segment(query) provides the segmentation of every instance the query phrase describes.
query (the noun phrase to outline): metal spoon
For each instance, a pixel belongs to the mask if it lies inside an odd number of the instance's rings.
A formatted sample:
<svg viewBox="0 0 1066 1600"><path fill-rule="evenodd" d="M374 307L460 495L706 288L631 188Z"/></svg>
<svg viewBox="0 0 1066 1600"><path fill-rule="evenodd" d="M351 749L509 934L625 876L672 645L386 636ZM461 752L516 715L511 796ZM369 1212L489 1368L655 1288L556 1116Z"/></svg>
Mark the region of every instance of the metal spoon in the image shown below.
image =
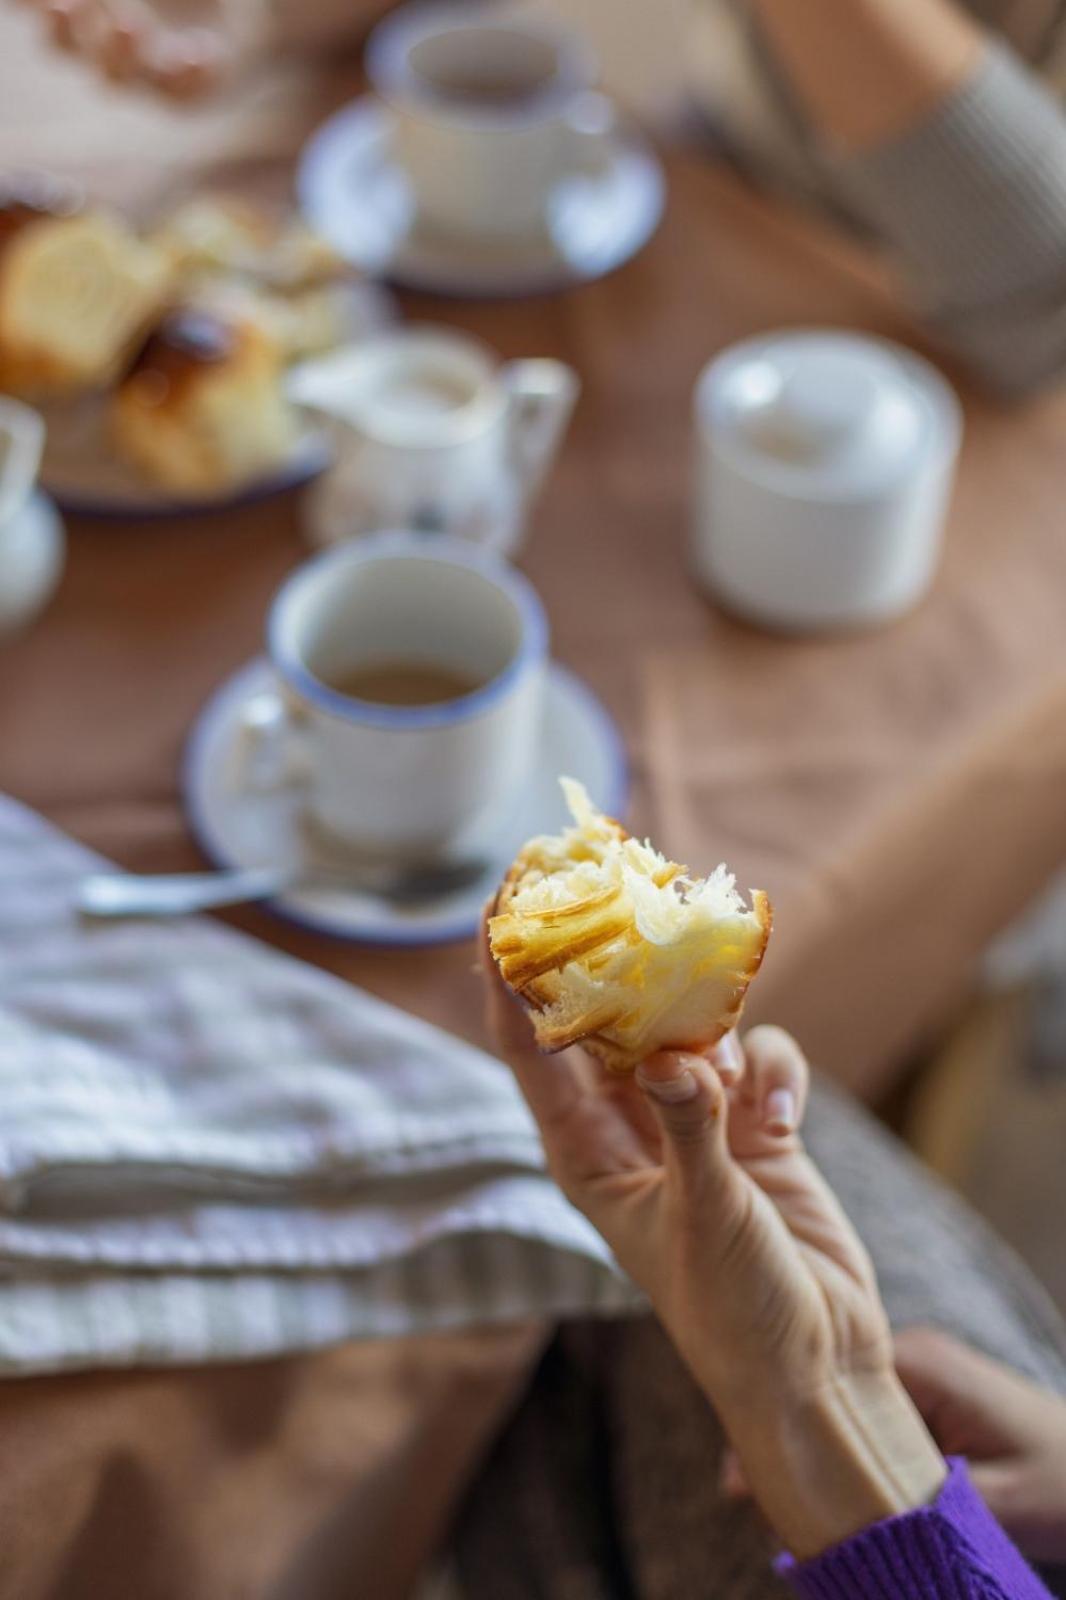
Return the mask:
<svg viewBox="0 0 1066 1600"><path fill-rule="evenodd" d="M486 859L469 859L411 868L380 866L338 869L302 863L281 867L248 868L204 873L145 875L114 873L93 874L79 882L76 905L83 914L97 918L136 916L168 917L272 898L294 887L331 887L374 894L399 906L412 906L438 899L472 884L485 874L489 864Z"/></svg>

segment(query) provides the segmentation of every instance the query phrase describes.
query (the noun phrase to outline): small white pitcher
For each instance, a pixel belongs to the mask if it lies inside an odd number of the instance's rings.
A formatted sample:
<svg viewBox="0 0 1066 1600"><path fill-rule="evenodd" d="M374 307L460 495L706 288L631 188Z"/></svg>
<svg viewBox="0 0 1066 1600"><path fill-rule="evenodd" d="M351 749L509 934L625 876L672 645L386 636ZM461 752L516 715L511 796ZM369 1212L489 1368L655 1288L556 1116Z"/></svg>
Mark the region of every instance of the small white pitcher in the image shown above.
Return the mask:
<svg viewBox="0 0 1066 1600"><path fill-rule="evenodd" d="M27 623L49 598L58 581L63 565L64 535L55 506L35 489L45 438L44 422L35 410L11 398L0 396L0 637Z"/></svg>
<svg viewBox="0 0 1066 1600"><path fill-rule="evenodd" d="M330 421L335 442L337 462L309 498L309 530L313 542L323 546L393 525L445 533L510 556L520 544L529 507L558 450L580 388L576 373L562 362L540 359L502 363L480 342L451 330L419 327L391 331L295 369L288 384L291 399Z"/></svg>

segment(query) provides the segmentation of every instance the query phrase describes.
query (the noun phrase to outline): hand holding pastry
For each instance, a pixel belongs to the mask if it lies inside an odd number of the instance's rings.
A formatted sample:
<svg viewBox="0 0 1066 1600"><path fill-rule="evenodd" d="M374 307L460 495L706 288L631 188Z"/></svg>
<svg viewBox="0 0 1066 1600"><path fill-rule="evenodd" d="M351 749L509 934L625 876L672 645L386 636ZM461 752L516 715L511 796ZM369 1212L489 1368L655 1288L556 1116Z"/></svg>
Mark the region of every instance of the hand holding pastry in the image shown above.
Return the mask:
<svg viewBox="0 0 1066 1600"><path fill-rule="evenodd" d="M627 862L648 867L643 883L674 882L649 846L634 855L617 825L581 807L578 830L525 847L486 927L483 951L493 1034L540 1127L550 1170L572 1203L588 1217L641 1288L724 1422L755 1498L795 1555L809 1557L875 1521L931 1500L944 1478L944 1463L895 1374L888 1326L868 1257L837 1202L803 1150L799 1132L809 1069L794 1040L776 1028L755 1028L742 1050L728 1028L739 1010L738 972L749 976L765 942L765 926L743 909L720 870L714 892L683 875L686 899L702 909L697 922L675 915L622 870ZM578 1047L541 1053L562 1040L564 1024L608 1060L613 1072ZM625 1044L656 1037L689 1047L657 1050L635 1064ZM535 972L555 974L547 989L534 990ZM568 930L569 956L562 954L560 928Z"/></svg>

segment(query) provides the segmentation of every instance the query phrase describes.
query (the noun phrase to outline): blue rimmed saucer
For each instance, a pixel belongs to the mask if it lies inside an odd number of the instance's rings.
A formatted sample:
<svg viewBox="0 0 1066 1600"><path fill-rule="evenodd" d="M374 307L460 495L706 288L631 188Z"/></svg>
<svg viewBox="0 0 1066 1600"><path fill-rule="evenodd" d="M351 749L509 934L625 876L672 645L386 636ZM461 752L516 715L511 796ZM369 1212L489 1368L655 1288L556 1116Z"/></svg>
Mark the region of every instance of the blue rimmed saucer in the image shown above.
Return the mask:
<svg viewBox="0 0 1066 1600"><path fill-rule="evenodd" d="M594 802L614 816L624 812L628 790L626 758L617 727L597 698L574 674L553 662L547 682L540 749L532 780L505 820L478 846L485 856L485 872L474 882L419 907L399 906L373 893L347 888L315 886L291 890L271 902L272 909L297 924L353 942L412 947L467 939L475 932L483 901L494 891L518 849L531 835L558 830L568 819L557 777L563 773L583 782ZM187 744L183 772L183 793L187 817L201 849L216 866L228 868L286 864L299 859L302 851L303 791L290 786L264 792L245 783L240 752L247 728L245 710L250 701L275 687L277 679L269 662L258 658L219 686L198 717Z"/></svg>
<svg viewBox="0 0 1066 1600"><path fill-rule="evenodd" d="M441 237L422 228L407 179L391 154L391 113L376 97L367 95L335 112L311 137L301 155L297 175L297 196L305 218L340 254L363 271L409 289L461 297L516 297L553 291L600 278L624 264L645 245L657 229L665 204L665 179L661 165L640 131L623 122L609 136L600 172L577 172L562 178L548 201L543 236L504 244Z"/></svg>

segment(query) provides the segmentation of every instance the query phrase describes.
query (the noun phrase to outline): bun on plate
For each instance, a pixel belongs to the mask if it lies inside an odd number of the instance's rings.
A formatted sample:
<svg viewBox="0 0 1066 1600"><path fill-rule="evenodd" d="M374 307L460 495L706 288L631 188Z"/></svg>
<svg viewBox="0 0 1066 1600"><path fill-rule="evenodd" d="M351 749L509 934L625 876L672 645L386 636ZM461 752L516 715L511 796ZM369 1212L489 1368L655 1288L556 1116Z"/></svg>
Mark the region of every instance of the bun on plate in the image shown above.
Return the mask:
<svg viewBox="0 0 1066 1600"><path fill-rule="evenodd" d="M45 180L25 181L0 187L0 389L29 396L66 395L107 384L115 376L151 318L158 312L169 287L169 268L164 256L137 238L120 219L99 210L83 208L76 192Z"/></svg>
<svg viewBox="0 0 1066 1600"><path fill-rule="evenodd" d="M250 321L213 311L186 307L169 312L152 330L111 403L114 443L123 457L159 486L179 495L208 495L242 486L281 464L296 441L296 424L281 387L282 352L267 332Z"/></svg>
<svg viewBox="0 0 1066 1600"><path fill-rule="evenodd" d="M664 1048L702 1050L736 1025L748 986L763 959L772 924L771 904L763 891L753 891L749 910L724 865L702 880L631 836L616 822L597 811L579 782L561 779L574 824L556 835L533 838L518 854L497 895L487 928L491 953L505 982L529 1007L537 1044L549 1053L579 1042L613 1071L630 1071L651 1053Z"/></svg>

